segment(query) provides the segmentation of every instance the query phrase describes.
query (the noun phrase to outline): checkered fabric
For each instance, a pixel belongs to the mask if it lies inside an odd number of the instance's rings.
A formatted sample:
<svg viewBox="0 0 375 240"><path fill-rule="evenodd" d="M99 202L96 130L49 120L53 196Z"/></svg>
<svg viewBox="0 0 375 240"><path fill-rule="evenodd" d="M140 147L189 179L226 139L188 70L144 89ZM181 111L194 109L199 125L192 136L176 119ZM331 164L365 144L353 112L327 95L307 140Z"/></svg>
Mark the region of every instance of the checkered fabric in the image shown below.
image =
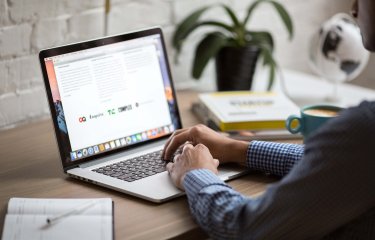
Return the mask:
<svg viewBox="0 0 375 240"><path fill-rule="evenodd" d="M297 162L302 158L304 150L304 146L302 145L279 143L259 141L252 141L248 149L247 154L247 164L250 169L258 170L280 176L285 176L290 170L294 165Z"/></svg>

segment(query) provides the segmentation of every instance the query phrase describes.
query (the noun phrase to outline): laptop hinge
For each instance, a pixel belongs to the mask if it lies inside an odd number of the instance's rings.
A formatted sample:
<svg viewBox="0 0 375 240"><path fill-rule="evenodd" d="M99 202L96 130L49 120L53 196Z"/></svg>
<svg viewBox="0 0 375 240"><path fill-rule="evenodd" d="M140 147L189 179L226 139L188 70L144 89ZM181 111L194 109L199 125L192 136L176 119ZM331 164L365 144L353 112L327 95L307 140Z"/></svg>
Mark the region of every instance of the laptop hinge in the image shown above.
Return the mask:
<svg viewBox="0 0 375 240"><path fill-rule="evenodd" d="M147 150L156 147L165 145L166 139L161 139L148 144L124 151L123 152L97 159L84 163L74 167L86 168L89 167L99 164L100 164L104 162L111 161L116 159L121 158L134 154L138 152L147 151Z"/></svg>

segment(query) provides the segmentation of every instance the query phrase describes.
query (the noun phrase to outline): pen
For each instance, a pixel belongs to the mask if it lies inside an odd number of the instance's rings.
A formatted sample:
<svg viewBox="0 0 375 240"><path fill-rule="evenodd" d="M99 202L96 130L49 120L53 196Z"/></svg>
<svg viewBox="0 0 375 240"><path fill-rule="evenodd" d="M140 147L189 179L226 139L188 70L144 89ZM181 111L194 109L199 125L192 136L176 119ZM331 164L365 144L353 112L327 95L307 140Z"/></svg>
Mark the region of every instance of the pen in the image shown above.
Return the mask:
<svg viewBox="0 0 375 240"><path fill-rule="evenodd" d="M90 207L96 203L93 201L88 201L90 202L86 202L81 205L79 205L76 207L72 209L57 215L50 217L49 216L46 220L47 224L51 224L59 220L60 219L73 214L76 213L80 212Z"/></svg>

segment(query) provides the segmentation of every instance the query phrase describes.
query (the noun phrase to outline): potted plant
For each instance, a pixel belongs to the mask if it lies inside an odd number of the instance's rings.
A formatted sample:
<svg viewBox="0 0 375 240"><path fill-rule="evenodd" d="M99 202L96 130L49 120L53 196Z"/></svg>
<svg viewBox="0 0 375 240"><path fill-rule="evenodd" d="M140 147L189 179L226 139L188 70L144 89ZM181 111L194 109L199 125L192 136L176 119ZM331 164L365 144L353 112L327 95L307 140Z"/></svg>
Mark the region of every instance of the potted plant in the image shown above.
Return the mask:
<svg viewBox="0 0 375 240"><path fill-rule="evenodd" d="M209 33L202 39L196 48L192 71L193 78L199 79L204 69L211 58L216 57L217 86L219 91L228 90L249 90L251 87L252 79L258 57L263 58L263 64L269 68L269 75L268 90L270 90L274 81L277 64L273 57L274 41L272 35L266 31L251 31L246 27L255 8L263 3L269 3L275 8L286 28L289 34L290 40L293 36L293 26L292 21L288 13L282 5L274 0L257 0L248 7L245 18L241 21L230 7L224 4L209 6L204 7L192 13L181 22L177 27L173 37L173 46L177 51L176 58L179 55L184 42L191 33L198 28L205 26L214 26L216 30ZM216 6L222 7L230 18L232 23L228 24L218 21L200 21L200 17L208 10Z"/></svg>

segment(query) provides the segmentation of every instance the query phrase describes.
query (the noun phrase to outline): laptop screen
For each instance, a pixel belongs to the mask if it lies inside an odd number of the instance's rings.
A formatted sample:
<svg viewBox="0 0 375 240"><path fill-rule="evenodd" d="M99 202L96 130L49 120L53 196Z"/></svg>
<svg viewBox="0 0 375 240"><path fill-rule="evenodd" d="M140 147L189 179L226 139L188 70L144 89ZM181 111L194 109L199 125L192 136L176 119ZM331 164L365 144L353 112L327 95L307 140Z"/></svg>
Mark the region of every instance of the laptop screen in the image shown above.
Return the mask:
<svg viewBox="0 0 375 240"><path fill-rule="evenodd" d="M93 158L100 154L110 153L139 144L170 135L176 129L181 127L167 59L161 34L153 34L135 38L92 47L43 58L46 74L48 78L49 91L54 110L53 115L61 154L66 164Z"/></svg>

